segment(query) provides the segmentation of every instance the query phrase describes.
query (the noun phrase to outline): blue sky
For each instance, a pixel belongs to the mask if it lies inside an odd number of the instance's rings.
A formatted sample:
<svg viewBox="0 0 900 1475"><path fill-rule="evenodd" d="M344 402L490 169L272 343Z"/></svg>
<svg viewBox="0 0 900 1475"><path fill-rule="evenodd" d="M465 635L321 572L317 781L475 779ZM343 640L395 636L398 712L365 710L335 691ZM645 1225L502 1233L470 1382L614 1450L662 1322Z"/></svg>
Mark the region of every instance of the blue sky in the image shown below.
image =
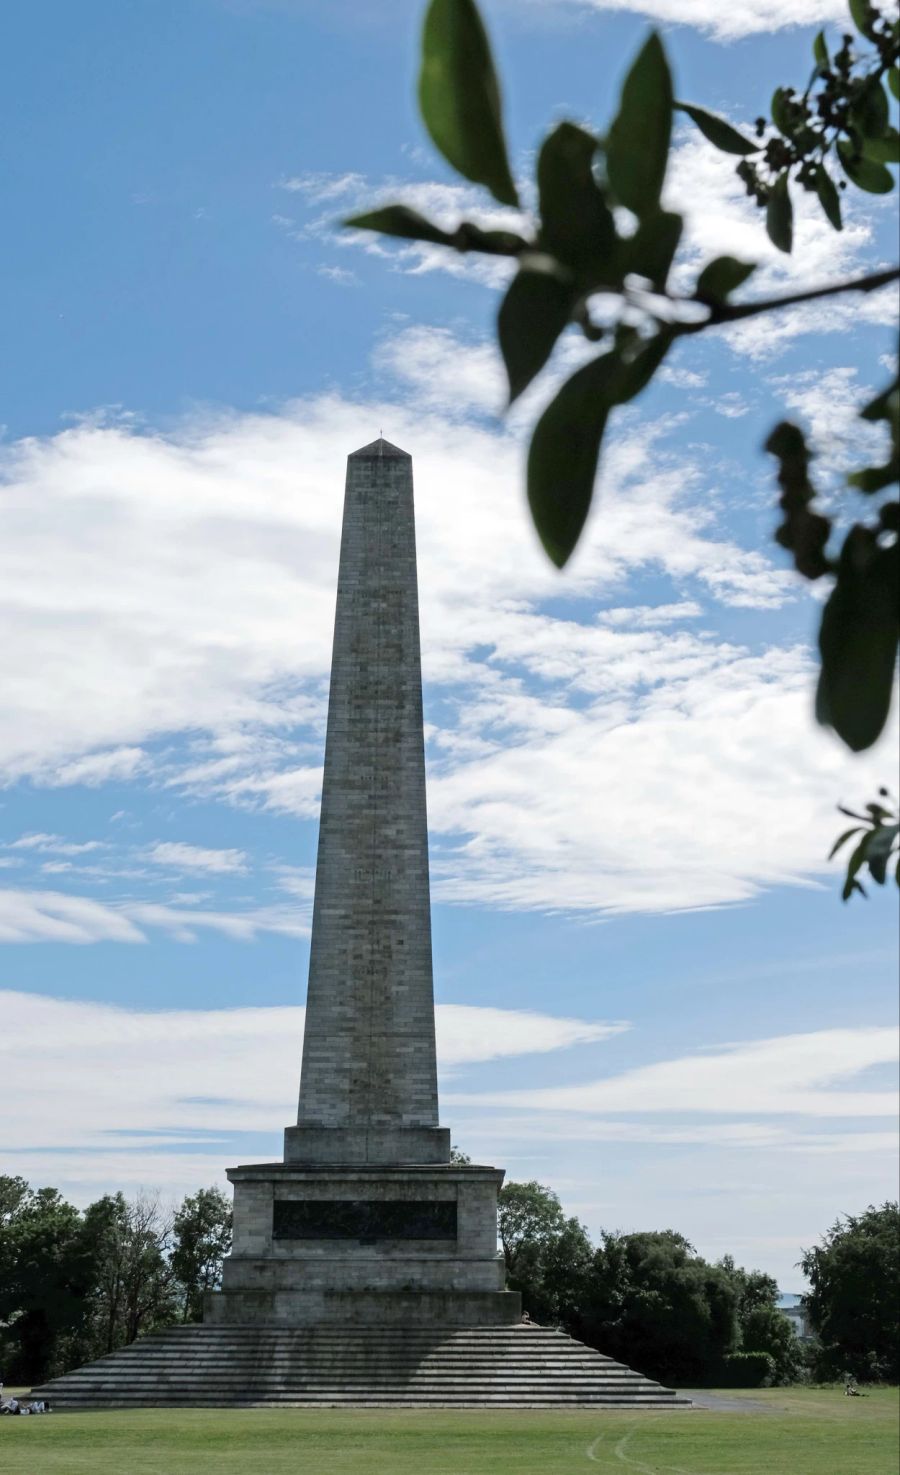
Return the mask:
<svg viewBox="0 0 900 1475"><path fill-rule="evenodd" d="M0 988L4 993L4 1167L88 1201L111 1185L181 1193L218 1180L229 1162L275 1155L296 1096L344 460L380 430L413 454L416 480L443 1115L462 1148L554 1187L591 1229L676 1227L713 1258L728 1251L795 1286L797 1257L835 1218L895 1192L896 908L889 894L842 907L828 854L838 800L864 802L892 773L896 724L880 749L853 760L809 716L816 604L771 543L774 481L759 444L785 410L806 422L836 481L859 453L854 411L887 376L894 344L885 298L817 306L682 346L648 394L618 418L583 545L562 576L543 561L523 510L520 476L528 423L581 349L574 337L508 421L492 331L503 268L335 232L333 222L373 198L404 197L448 221L497 208L451 176L427 145L412 102L419 4L234 0L38 0L5 18L0 149L4 178L0 595L5 710L0 715ZM624 66L652 19L663 27L682 95L747 123L775 83L806 77L815 20L841 19L840 3L762 0L729 9L712 0L534 0L485 6L506 84L510 150L523 177L547 124L564 115L604 125ZM895 204L854 194L842 237L803 207L797 258L776 260L725 159L688 131L677 133L668 193L689 215L682 269L723 250L761 262L758 285L775 289L876 266L891 256Z"/></svg>

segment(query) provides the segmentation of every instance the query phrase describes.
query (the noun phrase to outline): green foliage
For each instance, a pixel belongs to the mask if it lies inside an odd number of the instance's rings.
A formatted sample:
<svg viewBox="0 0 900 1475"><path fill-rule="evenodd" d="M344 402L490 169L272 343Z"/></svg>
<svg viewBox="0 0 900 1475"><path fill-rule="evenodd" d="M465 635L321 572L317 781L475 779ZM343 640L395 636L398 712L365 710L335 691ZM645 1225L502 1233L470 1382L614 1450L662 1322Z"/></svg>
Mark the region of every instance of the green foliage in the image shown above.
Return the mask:
<svg viewBox="0 0 900 1475"><path fill-rule="evenodd" d="M173 1245L170 1262L172 1272L182 1295L182 1321L202 1320L203 1298L206 1292L217 1288L221 1281L223 1258L231 1251L233 1218L231 1205L219 1188L212 1187L185 1198L173 1221Z"/></svg>
<svg viewBox="0 0 900 1475"><path fill-rule="evenodd" d="M870 747L883 731L891 705L900 628L897 592L900 563L897 534L900 523L900 502L883 501L871 519L851 525L837 559L826 549L834 529L832 519L815 509L816 492L808 474L812 456L800 428L783 421L771 434L765 446L779 460L780 505L785 516L775 535L778 542L793 554L796 570L811 581L827 575L835 580L822 614L819 637L821 662L816 701L816 715L821 724L831 726L854 752ZM861 411L861 418L871 422L885 422L891 435L891 449L887 462L849 475L848 483L871 497L900 478L900 380L896 379Z"/></svg>
<svg viewBox="0 0 900 1475"><path fill-rule="evenodd" d="M4 1357L4 1379L28 1382L59 1370L68 1342L84 1323L91 1270L78 1211L51 1188L32 1189L20 1178L0 1177L0 1327L5 1328L0 1343Z"/></svg>
<svg viewBox="0 0 900 1475"><path fill-rule="evenodd" d="M599 1351L630 1364L644 1374L670 1384L712 1380L712 1373L738 1344L738 1290L729 1272L700 1258L684 1237L670 1230L656 1233L604 1234L594 1258L584 1313L583 1334Z"/></svg>
<svg viewBox="0 0 900 1475"><path fill-rule="evenodd" d="M802 1374L805 1364L803 1347L788 1318L774 1306L758 1306L746 1312L740 1319L743 1355L767 1356L771 1365L764 1382L753 1386L789 1385L797 1381Z"/></svg>
<svg viewBox="0 0 900 1475"><path fill-rule="evenodd" d="M615 198L642 221L657 213L666 172L672 128L673 97L671 76L662 40L653 31L626 76L622 91L618 115L613 122L606 140L607 174Z"/></svg>
<svg viewBox="0 0 900 1475"><path fill-rule="evenodd" d="M723 1359L719 1381L722 1387L731 1388L762 1388L772 1386L776 1381L776 1368L774 1358L765 1351L743 1350L728 1355Z"/></svg>
<svg viewBox="0 0 900 1475"><path fill-rule="evenodd" d="M478 9L472 0L431 0L424 23L419 91L421 114L434 143L450 164L470 181L485 185L501 203L516 206L519 200L510 170L503 131L500 92L488 42Z"/></svg>
<svg viewBox="0 0 900 1475"><path fill-rule="evenodd" d="M510 403L523 391L544 366L570 316L573 292L571 281L562 275L551 260L535 256L532 265L523 265L514 278L501 305L498 316L498 338L508 377Z"/></svg>
<svg viewBox="0 0 900 1475"><path fill-rule="evenodd" d="M842 1377L848 1373L861 1381L897 1382L900 1377L900 1325L896 1314L900 1298L900 1205L888 1201L879 1207L871 1206L861 1215L840 1217L817 1246L804 1252L800 1264L812 1287L806 1302L812 1324L822 1342L815 1373L822 1378Z"/></svg>
<svg viewBox="0 0 900 1475"><path fill-rule="evenodd" d="M566 1218L556 1194L536 1181L524 1183L509 1182L501 1189L498 1200L498 1226L507 1274L507 1286L522 1293L524 1309L539 1323L563 1324L570 1330L577 1326L581 1301L593 1251L585 1230L576 1218Z"/></svg>
<svg viewBox="0 0 900 1475"><path fill-rule="evenodd" d="M690 117L703 135L721 151L744 156L759 152L761 145L747 138L725 120L700 107L676 101L675 108Z"/></svg>
<svg viewBox="0 0 900 1475"><path fill-rule="evenodd" d="M667 285L684 222L661 207L675 109L685 114L715 147L739 158L735 171L766 216L767 232L779 251L792 251L795 189L813 192L833 229L842 230L841 192L849 183L876 194L894 188L889 165L900 157L900 136L890 121L886 87L897 97L900 28L866 0L853 0L857 36L847 34L832 52L822 31L813 40L814 73L803 94L784 84L775 88L767 117L757 118L755 140L702 107L673 99L671 71L663 41L652 32L625 74L617 113L603 139L576 122L561 121L537 149L537 219L532 230L485 230L470 221L446 231L403 205L390 205L347 221L348 225L447 247L516 258L519 266L498 312L498 336L513 402L541 373L570 324L603 349L565 382L535 424L527 462L528 502L538 537L557 568L566 565L582 534L591 506L604 437L614 411L644 390L674 342L712 327L847 290L871 291L899 277L900 269L768 300L734 303L731 296L750 278L756 264L722 256L704 263L692 292L676 294ZM779 461L784 520L775 535L804 577L835 581L822 615L817 716L856 751L871 745L882 730L890 702L897 637L896 599L898 507L894 501L875 509L877 520L852 526L840 551L828 551L834 523L819 510L809 475L810 456L801 430L786 423L775 427L766 446ZM420 96L423 119L443 155L468 179L483 183L503 204L517 204L502 128L499 86L487 36L474 0L432 0L425 19ZM862 412L889 424L893 450L885 463L852 472L848 484L869 496L882 491L900 477L900 395L896 383ZM602 300L603 319L592 315Z"/></svg>
<svg viewBox="0 0 900 1475"><path fill-rule="evenodd" d="M697 281L696 295L699 300L712 304L721 303L747 279L756 268L754 263L745 263L729 255L713 259L702 271Z"/></svg>
<svg viewBox="0 0 900 1475"><path fill-rule="evenodd" d="M894 861L894 877L900 886L900 827L896 810L888 809L878 801L865 806L866 814L860 814L839 805L840 812L860 822L842 833L835 842L828 858L833 859L850 839L860 836L850 854L843 891L843 899L848 901L855 891L866 896L865 889L857 876L865 865L872 879L879 885L885 885L889 868ZM879 791L880 798L888 798L888 791L883 788Z"/></svg>

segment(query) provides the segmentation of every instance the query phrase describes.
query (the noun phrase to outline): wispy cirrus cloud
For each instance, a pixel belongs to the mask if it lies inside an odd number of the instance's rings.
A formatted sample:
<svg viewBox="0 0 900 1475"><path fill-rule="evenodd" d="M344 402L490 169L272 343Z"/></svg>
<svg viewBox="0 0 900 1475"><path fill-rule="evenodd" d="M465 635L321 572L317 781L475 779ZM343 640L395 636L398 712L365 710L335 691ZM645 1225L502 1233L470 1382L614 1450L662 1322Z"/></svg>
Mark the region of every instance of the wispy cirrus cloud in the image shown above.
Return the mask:
<svg viewBox="0 0 900 1475"><path fill-rule="evenodd" d="M874 1066L897 1066L899 1045L895 1026L823 1030L735 1044L645 1066L603 1079L570 1085L452 1097L460 1103L601 1114L662 1113L789 1115L836 1118L875 1117L897 1118L898 1098L897 1089L846 1089L846 1083Z"/></svg>
<svg viewBox="0 0 900 1475"><path fill-rule="evenodd" d="M220 874L244 874L248 867L248 858L245 852L235 848L205 848L182 842L159 842L147 849L146 858L154 864L175 870L204 871Z"/></svg>

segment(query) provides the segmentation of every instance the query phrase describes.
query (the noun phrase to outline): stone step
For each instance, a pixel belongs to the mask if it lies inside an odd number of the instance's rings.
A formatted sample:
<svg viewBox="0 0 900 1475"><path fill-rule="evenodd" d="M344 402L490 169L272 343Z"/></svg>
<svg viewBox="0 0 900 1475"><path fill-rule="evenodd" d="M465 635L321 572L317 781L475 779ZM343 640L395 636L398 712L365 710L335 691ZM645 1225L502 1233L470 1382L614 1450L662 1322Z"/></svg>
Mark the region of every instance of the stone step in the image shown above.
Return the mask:
<svg viewBox="0 0 900 1475"><path fill-rule="evenodd" d="M161 1331L33 1391L59 1408L176 1406L383 1407L602 1407L655 1408L687 1406L674 1392L558 1332L540 1329L485 1328L456 1330L373 1328L208 1327L201 1325Z"/></svg>

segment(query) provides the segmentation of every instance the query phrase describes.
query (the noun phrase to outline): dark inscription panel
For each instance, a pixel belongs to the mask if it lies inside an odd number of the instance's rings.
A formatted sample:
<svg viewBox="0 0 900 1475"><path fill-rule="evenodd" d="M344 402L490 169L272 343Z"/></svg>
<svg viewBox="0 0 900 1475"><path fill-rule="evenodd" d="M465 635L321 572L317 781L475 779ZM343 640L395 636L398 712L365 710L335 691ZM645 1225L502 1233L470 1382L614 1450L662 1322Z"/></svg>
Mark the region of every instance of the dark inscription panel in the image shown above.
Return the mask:
<svg viewBox="0 0 900 1475"><path fill-rule="evenodd" d="M455 1201L365 1200L275 1200L273 1207L273 1238L278 1239L352 1239L365 1242L383 1239L416 1240L457 1240L457 1206Z"/></svg>

